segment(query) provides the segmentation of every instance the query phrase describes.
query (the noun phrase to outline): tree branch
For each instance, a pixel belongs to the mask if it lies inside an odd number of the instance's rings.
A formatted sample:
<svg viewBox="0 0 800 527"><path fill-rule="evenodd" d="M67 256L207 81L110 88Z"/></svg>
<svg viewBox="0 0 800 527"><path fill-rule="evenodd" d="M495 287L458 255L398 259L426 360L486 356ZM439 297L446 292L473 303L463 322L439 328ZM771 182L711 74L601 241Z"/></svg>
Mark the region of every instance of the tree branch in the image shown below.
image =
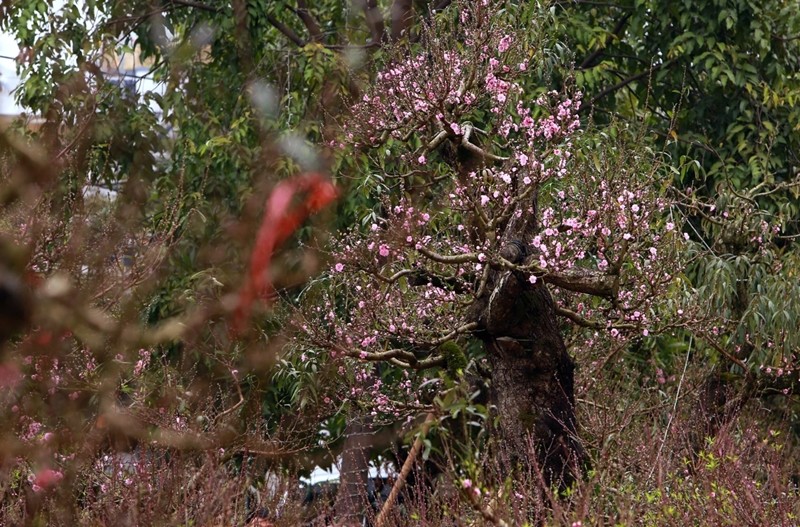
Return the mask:
<svg viewBox="0 0 800 527"><path fill-rule="evenodd" d="M638 73L629 77L612 86L606 88L592 98L586 106L581 109L593 107L596 102L607 95L616 91L640 79L651 75L657 71L673 64L677 59L673 59L651 67L649 70Z"/></svg>
<svg viewBox="0 0 800 527"><path fill-rule="evenodd" d="M569 309L558 306L555 306L555 311L556 315L567 318L579 326L592 329L606 329L607 325L598 321L588 319L584 317L576 312Z"/></svg>
<svg viewBox="0 0 800 527"><path fill-rule="evenodd" d="M297 0L297 7L294 11L304 24L311 37L312 42L321 42L323 37L319 24L317 22L310 13L307 7L307 4L305 0Z"/></svg>
<svg viewBox="0 0 800 527"><path fill-rule="evenodd" d="M586 271L572 271L556 274L546 274L542 277L546 282L570 291L588 294L595 296L607 298L614 298L614 293L613 280L610 279L608 275Z"/></svg>
<svg viewBox="0 0 800 527"><path fill-rule="evenodd" d="M455 277L439 276L421 267L414 270L409 274L408 283L411 287L430 285L439 289L455 291L460 294L464 294L469 292L465 284L461 282Z"/></svg>
<svg viewBox="0 0 800 527"><path fill-rule="evenodd" d="M611 43L611 41L619 37L625 25L632 15L633 11L626 13L617 23L611 34L606 37L602 46L585 58L577 69L582 70L587 69L594 66L597 59L605 53Z"/></svg>
<svg viewBox="0 0 800 527"><path fill-rule="evenodd" d="M546 282L566 290L611 299L615 297L615 288L613 278L607 274L583 269L574 269L551 274L534 263L520 266L500 256L490 261L490 265L508 270L534 274Z"/></svg>
<svg viewBox="0 0 800 527"><path fill-rule="evenodd" d="M753 375L752 371L744 362L727 351L714 339L704 332L698 332L695 334L725 358L742 369L745 375L749 377Z"/></svg>
<svg viewBox="0 0 800 527"><path fill-rule="evenodd" d="M555 313L560 316L567 318L579 326L591 329L597 329L601 330L612 329L635 329L637 325L628 323L614 324L604 320L603 322L589 319L567 308L555 306Z"/></svg>
<svg viewBox="0 0 800 527"><path fill-rule="evenodd" d="M435 419L435 415L432 412L427 415L421 431L415 440L388 497L375 521L375 527L386 527L388 516L392 509L421 450L424 442L423 439L426 436L431 425Z"/></svg>
<svg viewBox="0 0 800 527"><path fill-rule="evenodd" d="M297 35L294 31L279 20L273 15L267 14L267 19L270 24L277 29L292 42L299 47L302 47L306 45L306 42Z"/></svg>
<svg viewBox="0 0 800 527"><path fill-rule="evenodd" d="M385 361L395 358L399 358L412 363L417 360L414 354L399 348L396 348L384 351L376 352L357 351L340 348L336 351L350 357L372 362Z"/></svg>
<svg viewBox="0 0 800 527"><path fill-rule="evenodd" d="M442 255L429 250L429 249L420 246L417 250L419 253L432 260L439 263L452 264L479 262L478 253L469 253L457 255Z"/></svg>
<svg viewBox="0 0 800 527"><path fill-rule="evenodd" d="M190 7L209 12L216 13L221 12L222 9L218 7L205 4L204 3L192 0L170 0L169 3L170 4L187 7Z"/></svg>
<svg viewBox="0 0 800 527"><path fill-rule="evenodd" d="M247 8L247 2L244 0L232 0L236 31L236 48L241 70L245 71L248 77L253 74L254 69L252 51L253 48L250 37L249 24L249 16Z"/></svg>
<svg viewBox="0 0 800 527"><path fill-rule="evenodd" d="M479 324L476 322L471 322L459 327L455 329L446 335L435 341L431 343L434 346L438 346L448 341L452 340L461 334L465 334L474 330L478 328Z"/></svg>
<svg viewBox="0 0 800 527"><path fill-rule="evenodd" d="M464 132L462 138L462 146L482 157L494 161L503 162L508 160L510 158L494 155L484 150L470 141L471 134L474 128L470 123L464 123L463 128Z"/></svg>

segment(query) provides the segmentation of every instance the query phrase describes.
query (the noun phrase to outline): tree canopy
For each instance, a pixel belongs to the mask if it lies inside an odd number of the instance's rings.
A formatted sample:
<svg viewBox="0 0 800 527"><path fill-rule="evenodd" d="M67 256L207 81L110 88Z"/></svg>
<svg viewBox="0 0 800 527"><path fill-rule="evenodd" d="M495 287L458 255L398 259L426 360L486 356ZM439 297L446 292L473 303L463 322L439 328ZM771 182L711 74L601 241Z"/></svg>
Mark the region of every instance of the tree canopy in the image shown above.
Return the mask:
<svg viewBox="0 0 800 527"><path fill-rule="evenodd" d="M389 455L404 468L376 523L424 518L436 526L450 513L497 525L543 522L567 525L644 522L779 523L800 515L790 473L796 439L798 271L798 15L783 1L457 2L208 1L128 2L20 2L3 6L3 25L21 44L19 101L33 112L3 134L0 284L4 300L0 330L0 414L10 426L1 432L3 521L58 524L104 522L120 510L131 523L246 522L262 512L278 524L301 521L294 476L345 451L337 522L361 517L366 490L363 453ZM129 88L145 79L159 87L143 94ZM126 56L141 67L120 75Z"/></svg>

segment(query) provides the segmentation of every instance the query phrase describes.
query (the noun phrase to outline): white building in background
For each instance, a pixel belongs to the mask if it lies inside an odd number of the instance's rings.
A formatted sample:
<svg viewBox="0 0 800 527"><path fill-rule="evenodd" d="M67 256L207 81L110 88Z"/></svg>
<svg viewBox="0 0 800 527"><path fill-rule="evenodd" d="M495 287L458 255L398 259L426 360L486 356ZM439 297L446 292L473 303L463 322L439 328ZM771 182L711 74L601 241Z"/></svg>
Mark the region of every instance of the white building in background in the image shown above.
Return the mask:
<svg viewBox="0 0 800 527"><path fill-rule="evenodd" d="M19 48L16 43L13 37L4 33L0 33L0 124L4 125L22 113L24 109L16 104L13 91L19 86L20 80L16 72L17 63L16 58L19 52Z"/></svg>
<svg viewBox="0 0 800 527"><path fill-rule="evenodd" d="M163 82L156 82L151 72L152 61L142 62L135 53L125 53L118 56L108 57L101 66L107 80L116 84L132 93L138 94L140 101L143 100L144 95L148 93L157 93L163 95L165 87ZM160 117L163 111L152 99L148 104L152 111Z"/></svg>
<svg viewBox="0 0 800 527"><path fill-rule="evenodd" d="M142 62L132 53L127 53L116 57L110 57L100 65L106 76L106 79L134 92L141 98L148 92L164 94L164 84L155 82L150 71L150 65ZM17 59L20 49L12 35L0 32L0 126L4 126L26 110L16 103L14 91L19 86L21 81L17 73ZM154 113L161 115L161 109L152 100L149 105Z"/></svg>

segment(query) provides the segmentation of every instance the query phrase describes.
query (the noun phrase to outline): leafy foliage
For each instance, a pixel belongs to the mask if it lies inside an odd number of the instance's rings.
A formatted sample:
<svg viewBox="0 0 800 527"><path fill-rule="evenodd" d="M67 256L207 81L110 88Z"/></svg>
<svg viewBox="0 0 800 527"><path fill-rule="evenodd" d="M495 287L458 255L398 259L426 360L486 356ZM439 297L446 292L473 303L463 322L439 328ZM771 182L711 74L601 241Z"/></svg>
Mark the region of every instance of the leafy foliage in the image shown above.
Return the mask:
<svg viewBox="0 0 800 527"><path fill-rule="evenodd" d="M2 431L2 521L72 525L126 520L135 523L193 524L242 520L251 511L250 483L270 495L263 469L303 471L338 448L348 421L366 414L391 437L420 438L423 459L446 473L429 496L411 488L406 510L424 526L456 514L489 522L616 523L786 523L800 515L787 470L792 466L798 363L798 110L800 18L787 2L742 0L585 2L523 3L327 2L236 0L229 3L88 1L7 3L0 24L21 43L19 100L43 122L2 134L0 288L8 300L0 310L0 419L10 425ZM549 288L577 367L574 402L592 470L557 498L535 475L504 480L517 455L488 440L497 424L485 381L493 365L468 316L491 269L515 276L529 291ZM741 379L742 405L705 439L709 379ZM114 70L123 56L143 65L138 73L162 87L140 96ZM333 210L308 218L333 196L327 172L343 196ZM413 419L435 414L434 426L417 435ZM249 324L244 332L230 331L236 308ZM279 301L266 308L255 297L275 290ZM300 522L300 508L282 513L287 525Z"/></svg>

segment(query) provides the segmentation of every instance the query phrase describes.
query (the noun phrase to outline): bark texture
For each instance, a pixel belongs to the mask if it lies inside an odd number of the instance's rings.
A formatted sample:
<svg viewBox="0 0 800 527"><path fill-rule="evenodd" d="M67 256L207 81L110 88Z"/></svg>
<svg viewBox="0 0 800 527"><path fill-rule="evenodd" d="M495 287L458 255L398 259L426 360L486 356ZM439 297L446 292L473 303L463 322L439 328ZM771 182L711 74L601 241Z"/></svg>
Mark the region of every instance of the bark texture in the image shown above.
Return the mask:
<svg viewBox="0 0 800 527"><path fill-rule="evenodd" d="M366 508L367 501L366 495L369 459L369 450L371 446L372 431L369 425L358 419L354 419L347 424L345 432L345 443L343 448L340 472L340 482L334 507L337 526L360 526L362 516Z"/></svg>
<svg viewBox="0 0 800 527"><path fill-rule="evenodd" d="M478 334L484 341L491 366L491 395L498 419L501 439L513 465L522 468L530 467L534 461L541 470L546 483L567 485L574 480L585 459L584 452L577 439L574 406L574 364L567 351L558 327L552 299L544 283L531 284L526 279L511 272L497 273L490 295L480 303L477 319L482 326ZM529 459L532 444L536 460Z"/></svg>
<svg viewBox="0 0 800 527"><path fill-rule="evenodd" d="M491 365L491 398L498 418L500 435L513 467L526 468L539 467L547 485L558 484L563 487L574 481L587 458L577 438L574 399L574 364L568 353L559 329L553 300L542 278L531 284L529 275L512 271L494 270L490 276L486 292L473 306L472 317L480 325L477 334L484 342ZM515 263L528 263L534 259L533 249L520 240L531 240L537 228L536 214L522 214L514 216L506 228L501 256ZM534 196L532 210L536 211L537 201Z"/></svg>

